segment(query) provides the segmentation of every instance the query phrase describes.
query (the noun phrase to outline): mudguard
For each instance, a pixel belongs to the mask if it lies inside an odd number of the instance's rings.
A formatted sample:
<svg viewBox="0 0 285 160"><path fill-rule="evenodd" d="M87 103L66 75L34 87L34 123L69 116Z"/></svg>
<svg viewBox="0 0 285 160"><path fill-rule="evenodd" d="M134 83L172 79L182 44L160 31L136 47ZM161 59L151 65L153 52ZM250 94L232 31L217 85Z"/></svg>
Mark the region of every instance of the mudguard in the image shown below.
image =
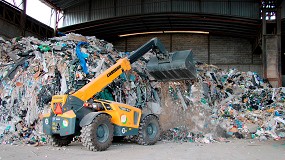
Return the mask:
<svg viewBox="0 0 285 160"><path fill-rule="evenodd" d="M109 114L102 112L92 112L90 113L89 113L83 117L79 124L80 126L81 127L91 124L94 118L101 114L104 114L109 115Z"/></svg>
<svg viewBox="0 0 285 160"><path fill-rule="evenodd" d="M159 116L155 114L142 114L141 119L142 121L146 116L151 115L152 115L158 118L159 120Z"/></svg>

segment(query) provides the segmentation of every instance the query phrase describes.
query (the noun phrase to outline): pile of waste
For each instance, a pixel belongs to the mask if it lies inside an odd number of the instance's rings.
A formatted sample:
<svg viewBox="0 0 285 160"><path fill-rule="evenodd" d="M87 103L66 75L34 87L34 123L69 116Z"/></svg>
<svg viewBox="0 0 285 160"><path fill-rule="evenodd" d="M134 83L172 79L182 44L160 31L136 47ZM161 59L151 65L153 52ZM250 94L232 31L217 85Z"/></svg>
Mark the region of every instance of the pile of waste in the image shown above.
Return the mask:
<svg viewBox="0 0 285 160"><path fill-rule="evenodd" d="M1 60L0 61L0 79L1 83L0 90L0 100L1 104L0 113L0 132L17 131L15 124L21 121L25 124L24 128L28 128L33 124L40 125L40 122L42 113L49 111L49 103L53 95L66 93L75 91L79 89L89 82L115 63L118 59L131 55L127 52L119 52L113 48L112 44L93 36L87 37L72 33L61 37L56 37L43 41L33 37L17 37L6 41L0 37L1 46L0 51ZM135 62L132 66L132 71L123 74L116 80L95 96L98 99L103 99L115 101L128 104L140 108L144 108L148 105L153 105L159 108L159 97L155 88L156 82L151 81L148 74L145 70L145 64L153 53L147 53L142 60ZM37 133L42 133L40 126L38 126Z"/></svg>
<svg viewBox="0 0 285 160"><path fill-rule="evenodd" d="M163 132L162 139L169 140L209 143L221 138L235 137L240 138L259 138L260 140L284 138L285 134L284 108L285 94L285 88L272 88L268 82L253 72L242 72L235 69L224 70L212 65L196 62L197 72L197 79L171 82L158 82L146 71L146 63L153 54L149 52L139 60L132 64L132 71L123 74L101 92L97 94L95 98L117 101L141 108L145 112L159 114ZM64 36L51 38L45 41L32 37L17 37L9 40L0 39L0 71L0 100L1 104L0 111L0 143L5 144L21 143L32 144L39 142L45 142L46 137L42 132L41 123L42 113L47 112L52 95L61 94L77 90L111 66L119 59L130 55L131 53L117 51L112 44L93 36L87 37L71 33Z"/></svg>
<svg viewBox="0 0 285 160"><path fill-rule="evenodd" d="M14 144L12 145L26 144L36 146L38 146L46 143L46 135L40 134L41 133L37 132L38 128L36 128L36 124L35 123L28 126L22 121L19 121L19 122L15 124L15 129L13 130L11 129L11 125L7 125L0 137L1 142L0 144Z"/></svg>
<svg viewBox="0 0 285 160"><path fill-rule="evenodd" d="M244 138L264 140L271 139L278 140L285 137L285 87L273 88L267 80L260 77L257 73L249 71L247 72L241 72L235 69L223 70L215 66L199 63L196 65L198 72L198 80L189 85L177 85L176 90L169 86L169 93L172 94L173 99L176 103L180 103L190 122L195 124L194 127L188 124L174 127L165 131L162 138L168 140L197 142L208 143L217 141L221 141L221 138ZM182 92L183 98L181 98L181 92L177 87L184 87L188 88ZM192 115L186 114L191 112Z"/></svg>

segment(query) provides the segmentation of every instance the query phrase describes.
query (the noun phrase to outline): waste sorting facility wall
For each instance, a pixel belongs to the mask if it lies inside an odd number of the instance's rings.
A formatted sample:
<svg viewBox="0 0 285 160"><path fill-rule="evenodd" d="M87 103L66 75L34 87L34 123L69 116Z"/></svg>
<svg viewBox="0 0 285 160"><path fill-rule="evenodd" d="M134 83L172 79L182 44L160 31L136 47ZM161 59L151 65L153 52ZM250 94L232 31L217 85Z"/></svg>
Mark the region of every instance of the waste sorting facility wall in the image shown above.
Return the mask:
<svg viewBox="0 0 285 160"><path fill-rule="evenodd" d="M218 66L224 69L235 68L239 69L241 71L248 71L248 70L256 72L261 75L263 74L262 67L262 60L261 55L257 54L252 54L252 45L250 41L242 38L231 37L225 36L219 36L204 34L150 34L148 35L143 35L126 37L119 40L113 42L114 46L121 51L130 51L134 50L145 42L153 37L158 37L163 43L168 51L172 52L173 51L192 49L194 54L195 59L209 64L213 64Z"/></svg>
<svg viewBox="0 0 285 160"><path fill-rule="evenodd" d="M9 39L20 36L23 36L23 32L25 37L26 36L32 36L43 39L47 38L52 37L54 32L52 28L27 15L25 17L25 27L21 26L21 12L22 10L4 1L0 1L0 24L1 28L0 32L0 36L6 39Z"/></svg>
<svg viewBox="0 0 285 160"><path fill-rule="evenodd" d="M1 36L6 39L11 39L9 38L20 36L21 34L21 29L19 27L7 22L1 19L0 20L0 27L1 25L0 36ZM25 33L26 36L30 36L39 37L37 34L27 31Z"/></svg>

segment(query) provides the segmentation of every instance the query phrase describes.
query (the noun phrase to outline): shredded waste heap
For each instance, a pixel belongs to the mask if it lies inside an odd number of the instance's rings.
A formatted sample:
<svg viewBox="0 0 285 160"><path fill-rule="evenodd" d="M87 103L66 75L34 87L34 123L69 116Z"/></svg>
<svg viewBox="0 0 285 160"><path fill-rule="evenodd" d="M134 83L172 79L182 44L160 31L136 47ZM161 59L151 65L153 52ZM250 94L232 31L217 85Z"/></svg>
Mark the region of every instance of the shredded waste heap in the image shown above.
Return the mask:
<svg viewBox="0 0 285 160"><path fill-rule="evenodd" d="M123 74L95 97L99 99L106 99L128 104L140 108L145 112L160 114L160 121L163 131L162 140L171 140L208 143L224 138L234 137L239 138L257 138L261 140L273 139L277 140L285 137L285 117L284 113L285 88L274 88L264 79L254 72L242 72L235 69L223 70L215 66L196 61L197 74L197 80L190 80L167 82L156 82L146 69L146 64L152 55L150 52L132 65L133 69L129 72ZM17 37L10 40L5 40L0 37L0 67L0 79L1 83L0 90L1 97L0 118L0 144L17 144L21 143L32 144L40 141L45 142L46 137L42 134L41 121L41 114L48 111L52 95L61 94L76 91L113 64L119 59L130 55L132 53L116 51L112 44L94 37L87 37L72 33L63 36L51 38L45 41L32 37Z"/></svg>

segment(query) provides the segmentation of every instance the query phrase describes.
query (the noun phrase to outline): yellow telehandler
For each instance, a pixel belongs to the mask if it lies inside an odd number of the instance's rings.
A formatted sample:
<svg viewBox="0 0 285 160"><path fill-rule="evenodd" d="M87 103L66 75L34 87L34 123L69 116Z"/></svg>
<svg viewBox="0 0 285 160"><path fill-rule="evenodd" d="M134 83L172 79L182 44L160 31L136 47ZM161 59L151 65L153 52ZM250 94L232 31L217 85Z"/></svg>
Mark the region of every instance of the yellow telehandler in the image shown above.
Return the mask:
<svg viewBox="0 0 285 160"><path fill-rule="evenodd" d="M43 130L45 134L49 135L49 142L55 146L64 146L70 144L74 136L81 136L83 146L92 151L101 151L105 150L111 145L114 136L128 136L132 135L137 136L137 143L144 145L150 145L154 144L158 141L161 132L158 115L152 114L143 114L141 109L125 104L112 101L92 99L93 97L111 83L125 71L131 70L131 64L151 50L157 55L151 58L147 64L147 70L156 80L161 81L192 79L196 79L196 71L191 50L180 51L168 53L163 45L157 38L153 38L135 51L132 55L118 60L115 64L106 70L87 84L72 94L58 95L53 95L51 103L51 112L43 115ZM93 101L90 103L90 98Z"/></svg>

